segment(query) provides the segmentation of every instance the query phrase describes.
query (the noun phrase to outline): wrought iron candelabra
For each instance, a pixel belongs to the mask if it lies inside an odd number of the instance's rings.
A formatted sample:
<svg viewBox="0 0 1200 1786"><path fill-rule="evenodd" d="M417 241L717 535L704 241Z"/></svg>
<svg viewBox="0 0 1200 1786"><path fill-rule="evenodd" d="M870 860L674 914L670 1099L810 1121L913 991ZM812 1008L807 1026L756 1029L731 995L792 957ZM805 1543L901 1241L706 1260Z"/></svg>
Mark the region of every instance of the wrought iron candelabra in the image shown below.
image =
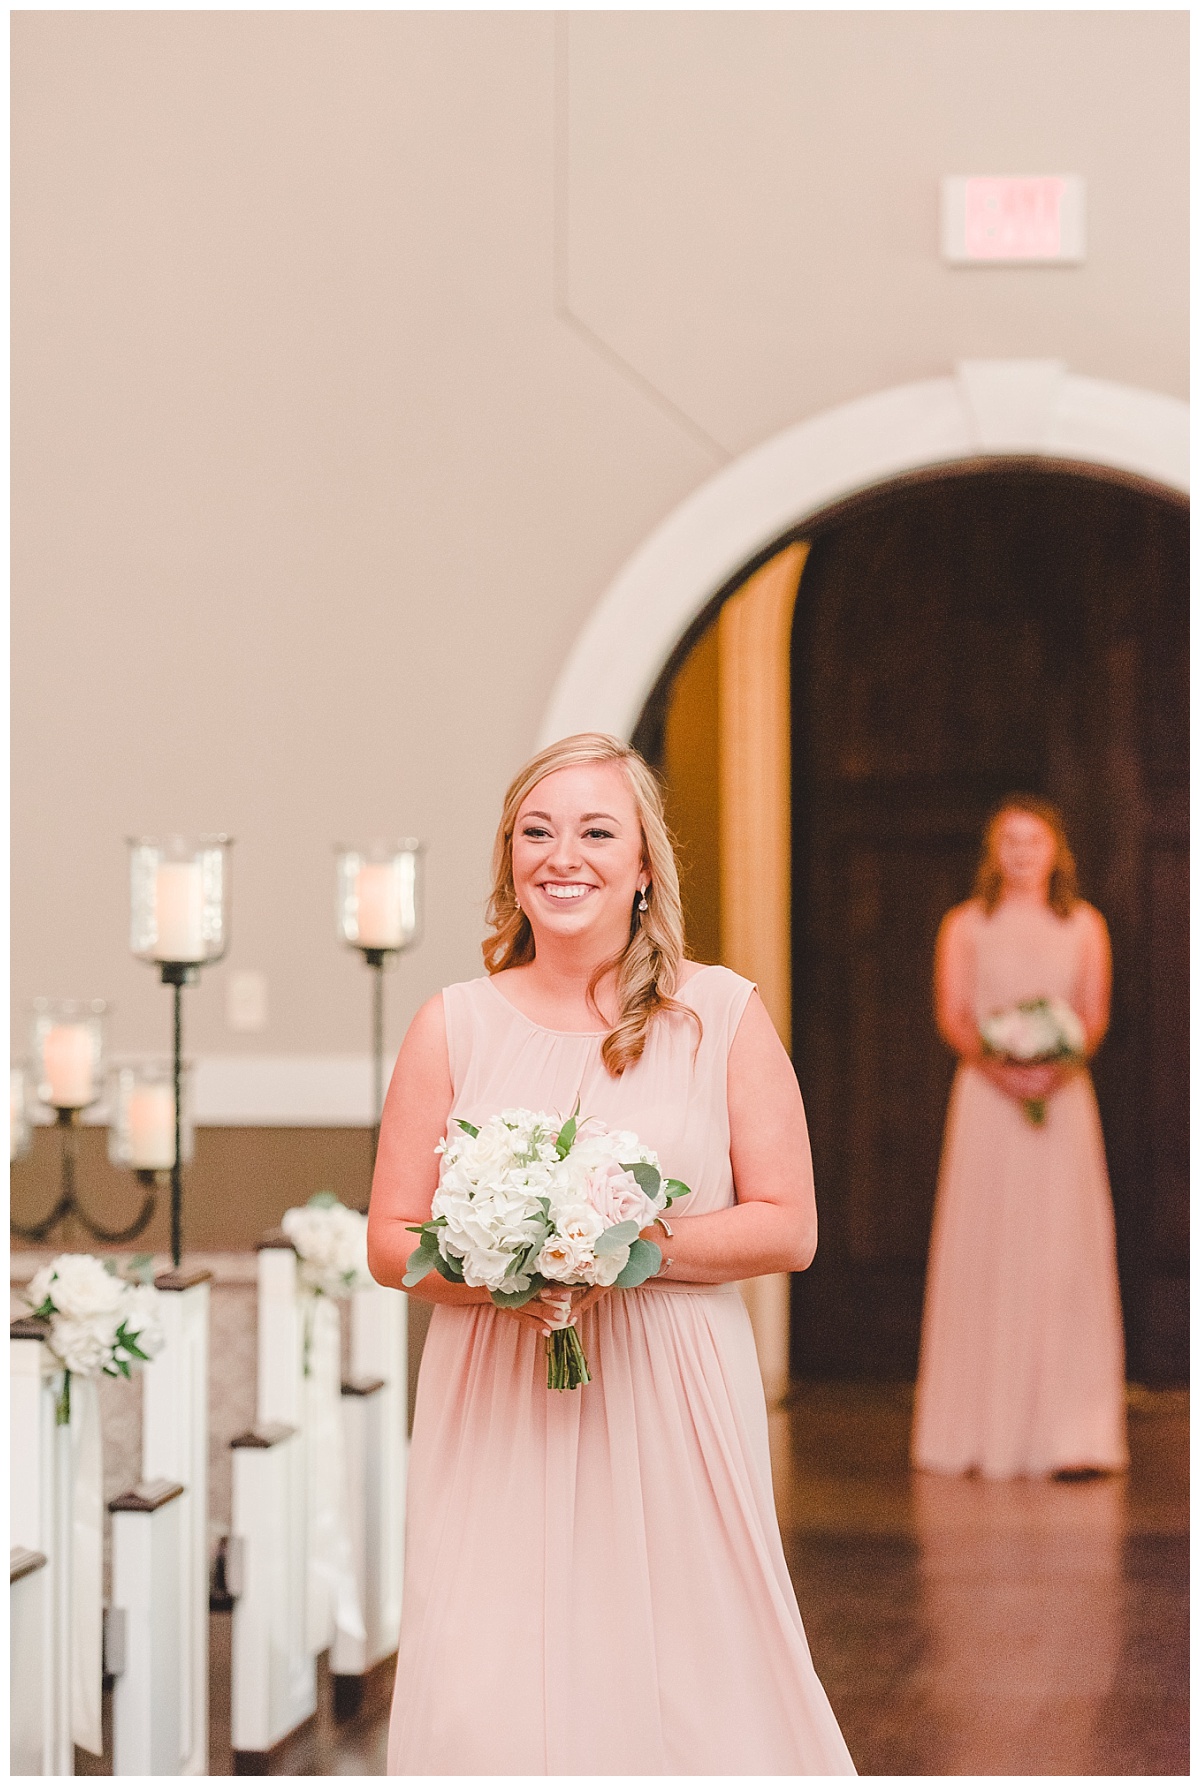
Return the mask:
<svg viewBox="0 0 1200 1786"><path fill-rule="evenodd" d="M341 847L337 850L337 933L340 941L360 952L372 975L372 1166L377 1155L384 1094L384 972L399 956L412 948L419 939L420 930L422 842L412 837L393 842Z"/></svg>

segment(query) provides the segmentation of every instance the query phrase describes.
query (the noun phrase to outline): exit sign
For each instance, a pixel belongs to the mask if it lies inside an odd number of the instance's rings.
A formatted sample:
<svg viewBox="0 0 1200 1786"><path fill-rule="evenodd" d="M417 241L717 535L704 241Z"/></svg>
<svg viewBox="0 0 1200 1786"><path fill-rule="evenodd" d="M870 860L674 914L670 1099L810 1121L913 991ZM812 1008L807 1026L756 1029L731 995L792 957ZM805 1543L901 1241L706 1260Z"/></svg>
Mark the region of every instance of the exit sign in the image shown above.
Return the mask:
<svg viewBox="0 0 1200 1786"><path fill-rule="evenodd" d="M950 263L988 265L1077 264L1084 260L1084 181L1075 175L1046 175L1038 176L950 176L942 180L942 256Z"/></svg>

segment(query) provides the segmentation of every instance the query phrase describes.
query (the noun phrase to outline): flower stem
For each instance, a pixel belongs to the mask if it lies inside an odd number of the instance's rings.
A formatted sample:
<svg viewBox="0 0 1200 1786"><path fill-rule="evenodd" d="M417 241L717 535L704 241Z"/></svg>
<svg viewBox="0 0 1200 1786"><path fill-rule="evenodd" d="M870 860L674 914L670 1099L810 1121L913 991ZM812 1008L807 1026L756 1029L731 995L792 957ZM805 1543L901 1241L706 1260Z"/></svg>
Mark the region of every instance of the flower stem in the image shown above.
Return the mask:
<svg viewBox="0 0 1200 1786"><path fill-rule="evenodd" d="M64 1369L61 1388L56 1403L56 1425L68 1425L70 1421L70 1383L71 1375L70 1371Z"/></svg>
<svg viewBox="0 0 1200 1786"><path fill-rule="evenodd" d="M1045 1123L1047 1112L1046 1099L1030 1099L1023 1102L1023 1109L1028 1121L1035 1126L1041 1126Z"/></svg>
<svg viewBox="0 0 1200 1786"><path fill-rule="evenodd" d="M572 1326L552 1332L545 1340L547 1362L547 1387L556 1390L573 1390L590 1381L585 1353L576 1328Z"/></svg>

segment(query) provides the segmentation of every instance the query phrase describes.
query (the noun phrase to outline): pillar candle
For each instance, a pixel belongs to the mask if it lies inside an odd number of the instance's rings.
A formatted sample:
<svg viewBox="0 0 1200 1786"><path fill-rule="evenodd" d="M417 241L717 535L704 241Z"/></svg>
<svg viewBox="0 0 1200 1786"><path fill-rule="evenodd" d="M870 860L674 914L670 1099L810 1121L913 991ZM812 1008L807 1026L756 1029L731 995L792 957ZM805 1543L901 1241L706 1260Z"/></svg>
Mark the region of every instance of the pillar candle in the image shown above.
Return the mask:
<svg viewBox="0 0 1200 1786"><path fill-rule="evenodd" d="M404 942L401 884L397 863L365 864L358 872L356 879L358 942L360 947L384 949L398 948Z"/></svg>
<svg viewBox="0 0 1200 1786"><path fill-rule="evenodd" d="M174 1097L172 1088L165 1084L141 1084L130 1090L126 1112L126 1124L130 1167L143 1170L169 1169L175 1162Z"/></svg>
<svg viewBox="0 0 1200 1786"><path fill-rule="evenodd" d="M63 1023L52 1026L47 1032L43 1046L43 1069L49 1095L47 1101L57 1108L80 1108L92 1102L95 1095L94 1060L92 1036L87 1025L76 1023Z"/></svg>
<svg viewBox="0 0 1200 1786"><path fill-rule="evenodd" d="M196 962L204 959L202 870L199 862L163 862L156 868L155 899L157 938L155 949L156 960L172 962Z"/></svg>

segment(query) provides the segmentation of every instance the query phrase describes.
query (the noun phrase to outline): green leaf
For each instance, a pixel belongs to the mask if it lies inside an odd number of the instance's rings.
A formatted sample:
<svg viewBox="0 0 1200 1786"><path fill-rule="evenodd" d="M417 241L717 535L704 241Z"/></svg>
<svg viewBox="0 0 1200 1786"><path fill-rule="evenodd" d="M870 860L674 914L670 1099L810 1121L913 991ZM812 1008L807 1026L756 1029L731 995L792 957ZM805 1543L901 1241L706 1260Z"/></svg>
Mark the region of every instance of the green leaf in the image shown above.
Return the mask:
<svg viewBox="0 0 1200 1786"><path fill-rule="evenodd" d="M307 1206L312 1208L327 1209L337 1206L339 1200L334 1193L327 1191L320 1191L309 1197Z"/></svg>
<svg viewBox="0 0 1200 1786"><path fill-rule="evenodd" d="M577 1130L577 1118L573 1115L562 1125L556 1144L556 1150L557 1156L560 1160L565 1158L573 1144Z"/></svg>
<svg viewBox="0 0 1200 1786"><path fill-rule="evenodd" d="M436 1255L436 1266L440 1273L448 1282L464 1282L464 1277L461 1262L452 1255L443 1255L439 1250Z"/></svg>
<svg viewBox="0 0 1200 1786"><path fill-rule="evenodd" d="M476 1138L479 1133L479 1128L458 1117L453 1119L463 1131L472 1138Z"/></svg>
<svg viewBox="0 0 1200 1786"><path fill-rule="evenodd" d="M674 1179L666 1179L664 1187L667 1193L668 1204L677 1199L691 1194L691 1188L681 1181Z"/></svg>
<svg viewBox="0 0 1200 1786"><path fill-rule="evenodd" d="M661 1174L653 1165L643 1162L622 1165L622 1170L632 1174L645 1195L653 1200L657 1198L662 1181Z"/></svg>
<svg viewBox="0 0 1200 1786"><path fill-rule="evenodd" d="M544 1286L545 1280L538 1276L531 1281L530 1287L526 1290L513 1292L491 1291L491 1300L498 1308L515 1308L523 1306L533 1299Z"/></svg>
<svg viewBox="0 0 1200 1786"><path fill-rule="evenodd" d="M130 1258L126 1269L134 1278L143 1283L148 1283L152 1281L153 1269L153 1255L149 1253L141 1253Z"/></svg>
<svg viewBox="0 0 1200 1786"><path fill-rule="evenodd" d="M660 1269L662 1257L661 1250L656 1244L638 1239L631 1245L629 1261L615 1281L617 1289L628 1289L636 1287L655 1274Z"/></svg>
<svg viewBox="0 0 1200 1786"><path fill-rule="evenodd" d="M639 1231L638 1223L632 1219L611 1227L602 1233L594 1243L594 1251L599 1256L616 1253L624 1247L636 1241Z"/></svg>
<svg viewBox="0 0 1200 1786"><path fill-rule="evenodd" d="M411 1287L420 1282L439 1262L439 1258L421 1249L417 1249L411 1256L402 1281L405 1286Z"/></svg>
<svg viewBox="0 0 1200 1786"><path fill-rule="evenodd" d="M104 1260L103 1265L104 1270L110 1275L117 1276L117 1264L115 1260L110 1257Z"/></svg>

